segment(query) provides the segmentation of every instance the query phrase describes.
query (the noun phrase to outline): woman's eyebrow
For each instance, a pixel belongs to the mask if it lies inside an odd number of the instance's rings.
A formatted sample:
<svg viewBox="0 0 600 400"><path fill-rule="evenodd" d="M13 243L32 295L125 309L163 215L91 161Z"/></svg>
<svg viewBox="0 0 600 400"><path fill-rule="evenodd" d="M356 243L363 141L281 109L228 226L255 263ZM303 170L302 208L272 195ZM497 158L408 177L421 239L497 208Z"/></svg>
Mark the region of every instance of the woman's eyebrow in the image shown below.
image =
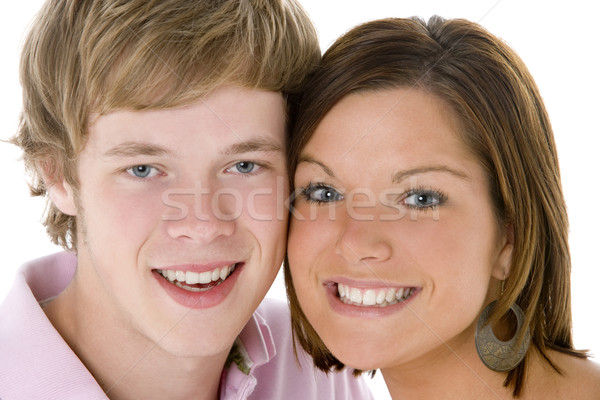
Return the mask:
<svg viewBox="0 0 600 400"><path fill-rule="evenodd" d="M434 165L430 166L423 166L395 172L392 176L392 183L399 183L409 177L419 174L431 172L441 172L448 173L465 180L470 180L469 176L463 172L449 167L445 165Z"/></svg>
<svg viewBox="0 0 600 400"><path fill-rule="evenodd" d="M321 168L326 174L335 179L335 175L331 169L321 162L315 159L309 155L301 155L298 160L297 164L306 163L314 164Z"/></svg>

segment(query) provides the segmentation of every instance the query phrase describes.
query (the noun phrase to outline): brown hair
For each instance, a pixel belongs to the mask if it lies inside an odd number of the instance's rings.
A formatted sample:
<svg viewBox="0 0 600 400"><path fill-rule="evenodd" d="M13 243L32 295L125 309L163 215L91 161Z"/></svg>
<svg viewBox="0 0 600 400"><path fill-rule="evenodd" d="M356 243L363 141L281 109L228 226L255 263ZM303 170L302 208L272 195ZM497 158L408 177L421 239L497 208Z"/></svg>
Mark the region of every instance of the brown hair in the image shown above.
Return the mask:
<svg viewBox="0 0 600 400"><path fill-rule="evenodd" d="M22 52L20 77L23 90L23 104L19 132L11 141L23 149L25 165L32 175L31 192L36 196L47 195L42 175L63 177L74 189L78 188L75 168L77 156L84 146L90 113L104 114L117 109L141 110L174 107L188 104L206 95L219 86L230 84L286 93L295 93L305 77L318 63L320 51L316 33L309 18L296 0L229 0L221 1L199 0L48 0L39 12L26 38ZM53 242L68 248L76 247L76 230L74 217L63 214L50 201L44 223Z"/></svg>
<svg viewBox="0 0 600 400"><path fill-rule="evenodd" d="M525 325L530 327L533 345L552 366L547 356L547 349L555 349L571 355L586 356L583 352L573 351L570 297L570 256L568 244L568 220L561 186L556 148L548 116L535 82L520 58L504 43L477 24L464 20L448 20L433 16L427 23L419 18L377 20L358 26L337 40L324 55L321 64L307 82L305 93L299 102L299 111L288 151L289 170L293 178L298 157L326 113L340 100L351 93L405 87L416 88L434 94L450 105L461 124L463 139L487 171L493 204L500 224L510 223L514 229L514 246L511 271L504 291L490 320L497 321L506 314L513 303L518 303L525 311ZM302 347L313 356L315 365L322 370L340 369L345 366L329 352L301 310L293 285L287 258L285 264L285 278L292 314L293 331ZM504 385L513 387L513 395L518 397L524 380L525 366L523 362L508 373Z"/></svg>

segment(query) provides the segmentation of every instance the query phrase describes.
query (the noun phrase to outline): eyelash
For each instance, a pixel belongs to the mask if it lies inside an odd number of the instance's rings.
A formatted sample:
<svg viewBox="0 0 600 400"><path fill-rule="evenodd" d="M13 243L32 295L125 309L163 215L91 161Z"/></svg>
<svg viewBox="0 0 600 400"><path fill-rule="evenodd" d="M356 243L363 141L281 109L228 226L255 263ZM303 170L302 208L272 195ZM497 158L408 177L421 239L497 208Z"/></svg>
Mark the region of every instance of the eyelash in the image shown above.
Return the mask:
<svg viewBox="0 0 600 400"><path fill-rule="evenodd" d="M158 168L148 164L137 164L128 167L123 170L132 178L140 181L149 180L155 177L162 171ZM238 161L229 167L224 170L228 171L243 163L251 164L255 167L250 172L244 173L240 171L232 172L244 176L250 176L258 174L263 168L268 168L265 164L253 161L241 160L243 161ZM140 167L145 167L151 169L151 170L147 176L136 176L133 172L135 168L139 168ZM152 171L156 171L154 175L152 175Z"/></svg>
<svg viewBox="0 0 600 400"><path fill-rule="evenodd" d="M155 177L159 174L161 174L161 170L158 168L151 165L145 164L137 164L126 168L124 171L132 178L139 181L149 180ZM156 172L157 173L152 176L143 176L145 177L136 176L133 172L134 168L145 167L151 169L151 171L148 175L152 174L152 170Z"/></svg>
<svg viewBox="0 0 600 400"><path fill-rule="evenodd" d="M420 206L412 204L404 204L407 208L420 211L426 211L429 209L434 209L444 204L447 200L447 196L441 191L436 189L430 188L426 188L422 186L410 190L404 193L401 197L401 202L403 202L407 199L411 197L416 195L427 196L433 196L435 199L435 204L428 205L424 206Z"/></svg>
<svg viewBox="0 0 600 400"><path fill-rule="evenodd" d="M253 164L255 168L250 172L244 173L239 171L235 171L231 173L242 175L246 177L256 175L261 172L262 169L267 168L269 167L263 163L258 162L254 161L244 160L240 160L242 161L237 161L227 168L226 167L225 172L227 172L242 163Z"/></svg>
<svg viewBox="0 0 600 400"><path fill-rule="evenodd" d="M334 201L330 201L318 200L311 197L317 190L327 190L335 193L339 197L336 201L344 200L343 194L340 193L335 189L331 186L324 183L311 183L306 186L301 188L300 189L300 195L307 201L312 204L323 204L332 202Z"/></svg>
<svg viewBox="0 0 600 400"><path fill-rule="evenodd" d="M312 204L324 204L343 200L345 196L330 185L318 182L320 183L310 183L306 186L300 188L300 195L308 202ZM407 208L425 212L429 209L434 209L444 204L447 200L447 196L439 190L430 188L418 187L419 188L412 189L402 194L399 202L403 202L410 197L418 195L423 196L434 196L434 204L422 206L411 204L402 204ZM312 195L319 190L324 190L334 192L334 200L326 201L313 198Z"/></svg>

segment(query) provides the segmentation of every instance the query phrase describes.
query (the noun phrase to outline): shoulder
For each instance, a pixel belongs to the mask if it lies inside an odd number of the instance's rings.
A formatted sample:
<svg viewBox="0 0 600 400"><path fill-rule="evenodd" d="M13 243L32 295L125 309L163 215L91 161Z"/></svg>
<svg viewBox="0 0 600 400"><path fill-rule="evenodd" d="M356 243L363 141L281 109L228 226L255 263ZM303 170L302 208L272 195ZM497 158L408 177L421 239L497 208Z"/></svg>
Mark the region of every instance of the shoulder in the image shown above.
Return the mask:
<svg viewBox="0 0 600 400"><path fill-rule="evenodd" d="M290 313L287 304L278 300L265 299L258 308L255 315L269 330L272 338L276 353L266 364L256 369L255 374L257 381L256 389L251 398L261 399L270 398L284 398L289 400L298 399L316 398L339 399L337 398L368 400L373 398L363 378L355 378L349 370L327 373L317 370L312 363L312 359L299 345L294 349L294 340L291 327Z"/></svg>
<svg viewBox="0 0 600 400"><path fill-rule="evenodd" d="M600 393L600 364L594 362L587 358L578 357L556 351L548 351L548 356L560 371L559 375L548 363L539 359L539 361L532 371L532 375L533 381L527 383L531 385L531 398L538 398L535 396L543 393L549 398L569 398L585 400L588 399L598 399L598 393Z"/></svg>
<svg viewBox="0 0 600 400"><path fill-rule="evenodd" d="M264 298L255 311L253 316L262 331L263 336L271 336L275 343L285 338L279 338L283 335L288 337L291 332L291 322L289 309L286 303L280 300L269 298Z"/></svg>
<svg viewBox="0 0 600 400"><path fill-rule="evenodd" d="M267 320L276 320L282 317L286 317L289 318L290 314L288 304L280 300L269 298L265 298L261 303L257 309L257 313Z"/></svg>
<svg viewBox="0 0 600 400"><path fill-rule="evenodd" d="M77 264L77 256L71 252L64 251L49 255L30 261L22 266L20 270L25 279L30 290L38 301L43 301L56 296L66 288L73 278Z"/></svg>
<svg viewBox="0 0 600 400"><path fill-rule="evenodd" d="M299 361L303 365L312 365L312 362L308 362L306 357L300 357L300 361L296 360L294 353L294 339L291 326L291 319L289 309L286 303L275 299L266 298L261 303L254 314L262 332L264 341L271 341L275 351L275 355L269 362L270 365L279 364L280 366L297 365Z"/></svg>
<svg viewBox="0 0 600 400"><path fill-rule="evenodd" d="M40 263L34 262L25 265L17 276L12 289L0 306L0 397L5 398L54 398L69 399L106 398L102 390L92 376L49 321L37 300L44 299L56 294L56 290L66 282L61 280L44 273L43 266L61 262L62 255L57 258L43 259Z"/></svg>
<svg viewBox="0 0 600 400"><path fill-rule="evenodd" d="M553 357L562 373L563 379L563 385L562 389L572 398L583 399L597 399L600 392L600 365L587 358L581 358L560 353L554 352Z"/></svg>

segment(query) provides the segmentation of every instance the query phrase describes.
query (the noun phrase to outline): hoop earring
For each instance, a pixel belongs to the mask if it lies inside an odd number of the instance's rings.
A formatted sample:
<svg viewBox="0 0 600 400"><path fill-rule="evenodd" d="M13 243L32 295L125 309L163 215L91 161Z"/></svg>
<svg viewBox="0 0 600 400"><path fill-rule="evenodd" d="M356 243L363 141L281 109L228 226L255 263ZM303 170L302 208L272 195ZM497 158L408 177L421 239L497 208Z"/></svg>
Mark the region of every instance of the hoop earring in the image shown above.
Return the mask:
<svg viewBox="0 0 600 400"><path fill-rule="evenodd" d="M506 342L502 341L495 336L491 324L488 320L496 301L492 301L482 312L478 320L475 336L475 343L478 355L487 368L497 372L504 372L512 370L522 361L526 354L530 343L530 332L527 326L521 345L517 347L517 338L523 328L524 316L523 310L515 303L510 308L517 320L517 327L515 335Z"/></svg>

